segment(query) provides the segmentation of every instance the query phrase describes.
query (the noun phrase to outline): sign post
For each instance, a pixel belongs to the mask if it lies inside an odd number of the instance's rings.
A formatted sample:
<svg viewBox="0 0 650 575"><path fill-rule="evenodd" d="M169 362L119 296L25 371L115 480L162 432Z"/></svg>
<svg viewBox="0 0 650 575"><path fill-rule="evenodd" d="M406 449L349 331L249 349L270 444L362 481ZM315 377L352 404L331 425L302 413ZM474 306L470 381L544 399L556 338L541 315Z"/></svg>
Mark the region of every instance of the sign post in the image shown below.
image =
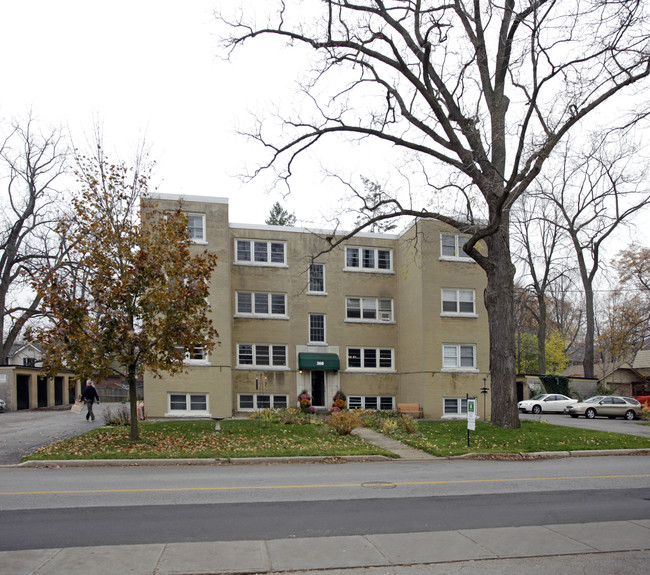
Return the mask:
<svg viewBox="0 0 650 575"><path fill-rule="evenodd" d="M470 430L473 431L475 430L476 414L476 399L472 398L472 399L467 398L467 442L468 448L470 445Z"/></svg>

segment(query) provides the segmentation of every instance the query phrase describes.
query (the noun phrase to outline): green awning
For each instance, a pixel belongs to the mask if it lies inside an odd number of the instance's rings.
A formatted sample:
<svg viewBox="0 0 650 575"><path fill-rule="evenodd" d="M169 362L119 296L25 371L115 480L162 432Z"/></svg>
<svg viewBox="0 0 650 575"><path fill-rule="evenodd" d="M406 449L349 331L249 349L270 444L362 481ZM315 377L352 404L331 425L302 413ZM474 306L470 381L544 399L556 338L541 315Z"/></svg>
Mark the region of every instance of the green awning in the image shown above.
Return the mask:
<svg viewBox="0 0 650 575"><path fill-rule="evenodd" d="M334 370L338 371L340 368L340 362L337 354L329 353L299 353L299 369L312 370Z"/></svg>

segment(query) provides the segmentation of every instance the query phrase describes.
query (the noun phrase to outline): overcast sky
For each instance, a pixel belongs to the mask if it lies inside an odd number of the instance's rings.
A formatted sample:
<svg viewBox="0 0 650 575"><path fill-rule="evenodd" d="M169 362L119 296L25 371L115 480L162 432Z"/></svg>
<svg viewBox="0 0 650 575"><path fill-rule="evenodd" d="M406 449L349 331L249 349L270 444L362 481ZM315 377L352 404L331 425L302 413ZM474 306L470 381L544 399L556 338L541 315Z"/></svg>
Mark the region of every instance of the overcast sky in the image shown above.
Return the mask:
<svg viewBox="0 0 650 575"><path fill-rule="evenodd" d="M270 98L276 98L286 89L289 98L296 73L284 53L280 62L276 55L259 49L242 52L233 65L218 58L217 25L210 11L220 0L113 0L107 3L85 0L0 0L0 119L4 121L31 113L44 125L62 125L69 129L78 147L86 144L96 123L102 124L108 149L128 161L139 140L145 137L157 162L156 178L160 192L229 197L231 223L263 223L274 201L280 200L300 218L314 218L314 201L308 194L296 194L285 201L278 192L268 194L268 181L244 185L236 175L242 173L246 162L254 161L252 144L234 133L236 127L248 121L248 114Z"/></svg>

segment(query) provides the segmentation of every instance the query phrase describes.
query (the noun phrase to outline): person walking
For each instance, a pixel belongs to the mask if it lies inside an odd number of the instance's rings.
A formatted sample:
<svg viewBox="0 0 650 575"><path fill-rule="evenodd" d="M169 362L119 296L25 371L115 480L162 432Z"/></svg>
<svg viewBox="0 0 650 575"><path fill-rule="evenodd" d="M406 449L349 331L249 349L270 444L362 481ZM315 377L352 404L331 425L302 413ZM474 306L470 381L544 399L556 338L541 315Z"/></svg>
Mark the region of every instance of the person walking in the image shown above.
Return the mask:
<svg viewBox="0 0 650 575"><path fill-rule="evenodd" d="M82 394L82 398L85 402L87 406L86 420L90 419L93 421L95 420L95 416L93 412L93 403L96 401L99 405L100 401L97 391L94 386L92 380L86 380L86 386Z"/></svg>

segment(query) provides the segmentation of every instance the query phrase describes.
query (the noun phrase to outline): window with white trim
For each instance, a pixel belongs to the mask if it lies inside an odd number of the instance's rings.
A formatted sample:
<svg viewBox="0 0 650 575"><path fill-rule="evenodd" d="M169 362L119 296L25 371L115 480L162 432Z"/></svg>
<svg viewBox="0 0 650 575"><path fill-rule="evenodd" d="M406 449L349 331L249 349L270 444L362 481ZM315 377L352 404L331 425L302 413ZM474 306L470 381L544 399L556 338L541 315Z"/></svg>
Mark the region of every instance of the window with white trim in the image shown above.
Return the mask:
<svg viewBox="0 0 650 575"><path fill-rule="evenodd" d="M256 265L286 265L286 243L282 242L255 240L238 240L235 240L235 262Z"/></svg>
<svg viewBox="0 0 650 575"><path fill-rule="evenodd" d="M467 413L467 398L443 398L443 411L444 415L458 415Z"/></svg>
<svg viewBox="0 0 650 575"><path fill-rule="evenodd" d="M238 344L237 349L237 362L239 367L287 367L287 346L283 345L259 344Z"/></svg>
<svg viewBox="0 0 650 575"><path fill-rule="evenodd" d="M469 238L469 236L457 234L441 234L441 258L459 260L472 260L469 255L466 254L462 248Z"/></svg>
<svg viewBox="0 0 650 575"><path fill-rule="evenodd" d="M326 342L326 337L325 314L309 314L309 342L320 343Z"/></svg>
<svg viewBox="0 0 650 575"><path fill-rule="evenodd" d="M205 224L205 214L189 213L187 214L188 220L188 229L190 238L193 242L200 243L206 243Z"/></svg>
<svg viewBox="0 0 650 575"><path fill-rule="evenodd" d="M351 370L371 370L376 371L385 370L394 371L394 357L393 350L389 348L351 348L347 349L347 368Z"/></svg>
<svg viewBox="0 0 650 575"><path fill-rule="evenodd" d="M472 316L476 316L475 295L475 290L457 289L442 289L442 314L445 315Z"/></svg>
<svg viewBox="0 0 650 575"><path fill-rule="evenodd" d="M196 346L185 352L185 358L184 362L189 365L209 365L208 355L204 348L200 346Z"/></svg>
<svg viewBox="0 0 650 575"><path fill-rule="evenodd" d="M392 270L392 250L387 249L375 248L346 247L345 256L345 268L349 270L357 269L371 271L375 270L382 271L388 271Z"/></svg>
<svg viewBox="0 0 650 575"><path fill-rule="evenodd" d="M281 394L238 394L238 411L251 411L265 409L283 409L288 407L288 396Z"/></svg>
<svg viewBox="0 0 650 575"><path fill-rule="evenodd" d="M282 316L286 317L286 294L281 294L254 292L237 292L236 297L236 315L267 316L271 317L276 316Z"/></svg>
<svg viewBox="0 0 650 575"><path fill-rule="evenodd" d="M473 344L443 344L443 369L471 370L476 368L476 346Z"/></svg>
<svg viewBox="0 0 650 575"><path fill-rule="evenodd" d="M365 298L354 298L350 297L346 299L346 319L350 320L388 322L393 321L393 303L391 299Z"/></svg>
<svg viewBox="0 0 650 575"><path fill-rule="evenodd" d="M188 413L193 414L200 415L208 413L208 394L186 393L168 393L168 401L169 413L178 414L184 414Z"/></svg>
<svg viewBox="0 0 650 575"><path fill-rule="evenodd" d="M371 410L394 411L394 397L390 396L352 396L348 395L347 400L349 409L364 409Z"/></svg>
<svg viewBox="0 0 650 575"><path fill-rule="evenodd" d="M325 293L325 268L324 264L316 263L312 263L309 267L308 271L309 277L309 284L308 291L311 293Z"/></svg>

